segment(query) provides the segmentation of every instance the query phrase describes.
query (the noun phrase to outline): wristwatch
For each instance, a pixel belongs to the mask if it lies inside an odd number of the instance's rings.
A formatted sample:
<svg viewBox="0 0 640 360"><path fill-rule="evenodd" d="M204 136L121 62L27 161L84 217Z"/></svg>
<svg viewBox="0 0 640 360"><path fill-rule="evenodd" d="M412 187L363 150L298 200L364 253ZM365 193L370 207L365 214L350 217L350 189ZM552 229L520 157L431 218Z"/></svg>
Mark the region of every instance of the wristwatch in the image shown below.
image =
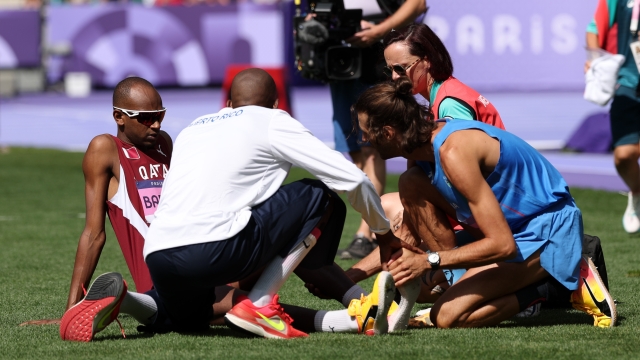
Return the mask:
<svg viewBox="0 0 640 360"><path fill-rule="evenodd" d="M440 264L440 257L438 253L439 252L431 252L428 254L427 261L430 265L432 270L436 270L439 268Z"/></svg>

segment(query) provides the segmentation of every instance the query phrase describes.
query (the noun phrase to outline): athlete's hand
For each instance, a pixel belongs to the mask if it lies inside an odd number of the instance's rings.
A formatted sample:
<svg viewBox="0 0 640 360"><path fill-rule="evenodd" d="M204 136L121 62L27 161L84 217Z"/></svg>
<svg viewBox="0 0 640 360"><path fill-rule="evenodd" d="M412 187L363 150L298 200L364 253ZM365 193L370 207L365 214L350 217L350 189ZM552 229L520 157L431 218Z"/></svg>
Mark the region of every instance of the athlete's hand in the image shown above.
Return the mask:
<svg viewBox="0 0 640 360"><path fill-rule="evenodd" d="M376 238L378 239L380 251L380 263L384 271L388 271L389 262L392 258L392 254L396 253L399 249L406 249L412 252L419 254L425 254L422 250L397 238L391 231L390 231L385 234L381 235L377 233Z"/></svg>
<svg viewBox="0 0 640 360"><path fill-rule="evenodd" d="M19 325L19 326L38 325L59 325L61 320L62 319L44 319L40 320L33 320L24 322L20 324Z"/></svg>
<svg viewBox="0 0 640 360"><path fill-rule="evenodd" d="M426 259L426 254L422 253L422 254L403 248L394 253L388 263L389 270L392 275L397 286L401 286L411 280L419 277L430 268Z"/></svg>

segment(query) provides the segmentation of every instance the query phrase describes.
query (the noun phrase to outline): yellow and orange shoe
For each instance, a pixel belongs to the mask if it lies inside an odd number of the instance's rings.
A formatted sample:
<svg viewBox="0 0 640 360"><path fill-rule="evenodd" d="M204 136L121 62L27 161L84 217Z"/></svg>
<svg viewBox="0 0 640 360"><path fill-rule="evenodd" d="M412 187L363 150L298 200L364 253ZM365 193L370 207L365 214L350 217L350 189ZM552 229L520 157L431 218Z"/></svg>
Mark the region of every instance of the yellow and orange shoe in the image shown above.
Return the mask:
<svg viewBox="0 0 640 360"><path fill-rule="evenodd" d="M121 274L113 272L103 274L97 277L90 286L84 298L78 303L65 312L61 320L60 327L60 335L63 340L74 341L88 342L92 340L96 333L100 332L112 322L116 320L120 310L120 306L127 291L127 286Z"/></svg>
<svg viewBox="0 0 640 360"><path fill-rule="evenodd" d="M271 303L262 307L255 306L248 297L242 296L238 298L238 302L225 316L225 323L230 327L242 332L267 338L280 339L289 339L301 337L308 337L308 334L296 329L291 325L293 320L284 310L280 305L277 293L273 298Z"/></svg>
<svg viewBox="0 0 640 360"><path fill-rule="evenodd" d="M579 266L580 270L579 281L579 287L571 294L571 302L574 308L593 316L594 320L594 326L603 328L616 326L617 314L616 304L605 286L595 266L589 257L583 254Z"/></svg>
<svg viewBox="0 0 640 360"><path fill-rule="evenodd" d="M388 317L396 311L398 307L394 300L395 294L395 284L390 273L382 271L376 279L371 293L367 296L362 295L360 299L356 299L352 300L348 307L348 314L356 319L358 326L358 334L378 335L387 333L389 326Z"/></svg>

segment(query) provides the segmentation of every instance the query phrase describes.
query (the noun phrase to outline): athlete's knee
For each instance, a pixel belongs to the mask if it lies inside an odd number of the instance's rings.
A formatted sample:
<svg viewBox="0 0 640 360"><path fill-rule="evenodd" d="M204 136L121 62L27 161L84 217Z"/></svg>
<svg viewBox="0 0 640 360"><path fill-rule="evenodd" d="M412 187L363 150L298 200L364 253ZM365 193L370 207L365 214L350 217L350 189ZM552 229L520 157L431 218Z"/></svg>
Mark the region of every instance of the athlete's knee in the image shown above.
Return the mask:
<svg viewBox="0 0 640 360"><path fill-rule="evenodd" d="M396 191L395 193L388 193L381 196L381 204L385 213L389 217L394 217L397 213L402 211L403 209L402 205L400 201L399 195Z"/></svg>
<svg viewBox="0 0 640 360"><path fill-rule="evenodd" d="M640 148L635 144L633 145L624 145L616 147L614 151L614 159L616 166L637 162L640 157Z"/></svg>
<svg viewBox="0 0 640 360"><path fill-rule="evenodd" d="M442 329L461 327L464 321L458 307L449 302L437 301L434 305L430 313L430 317L435 326Z"/></svg>

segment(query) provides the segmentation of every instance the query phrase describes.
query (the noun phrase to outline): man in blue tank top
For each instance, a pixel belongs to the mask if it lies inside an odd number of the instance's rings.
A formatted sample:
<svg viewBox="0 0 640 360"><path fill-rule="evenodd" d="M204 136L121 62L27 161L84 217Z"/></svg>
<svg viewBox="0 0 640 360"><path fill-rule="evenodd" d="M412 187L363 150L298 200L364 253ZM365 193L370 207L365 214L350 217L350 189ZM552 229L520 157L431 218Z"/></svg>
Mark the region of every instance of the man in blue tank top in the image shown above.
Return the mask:
<svg viewBox="0 0 640 360"><path fill-rule="evenodd" d="M595 327L613 327L616 321L616 306L591 260L581 256L583 231L581 212L577 207L562 176L547 160L525 142L510 133L482 123L457 120L433 121L432 115L410 95L412 84L408 81L378 84L366 91L353 107L364 141L369 141L385 159L400 156L417 161L419 166L410 169L401 176L399 183L400 196L414 234L422 240L429 253L419 254L404 249L391 254L391 250L381 246L381 260L390 270L398 287L438 268L468 268L466 274L436 301L430 313L430 319L438 328L494 326L533 304L564 291L570 293L573 306L593 316ZM458 219L473 240L466 245L456 244L456 237L445 215Z"/></svg>

